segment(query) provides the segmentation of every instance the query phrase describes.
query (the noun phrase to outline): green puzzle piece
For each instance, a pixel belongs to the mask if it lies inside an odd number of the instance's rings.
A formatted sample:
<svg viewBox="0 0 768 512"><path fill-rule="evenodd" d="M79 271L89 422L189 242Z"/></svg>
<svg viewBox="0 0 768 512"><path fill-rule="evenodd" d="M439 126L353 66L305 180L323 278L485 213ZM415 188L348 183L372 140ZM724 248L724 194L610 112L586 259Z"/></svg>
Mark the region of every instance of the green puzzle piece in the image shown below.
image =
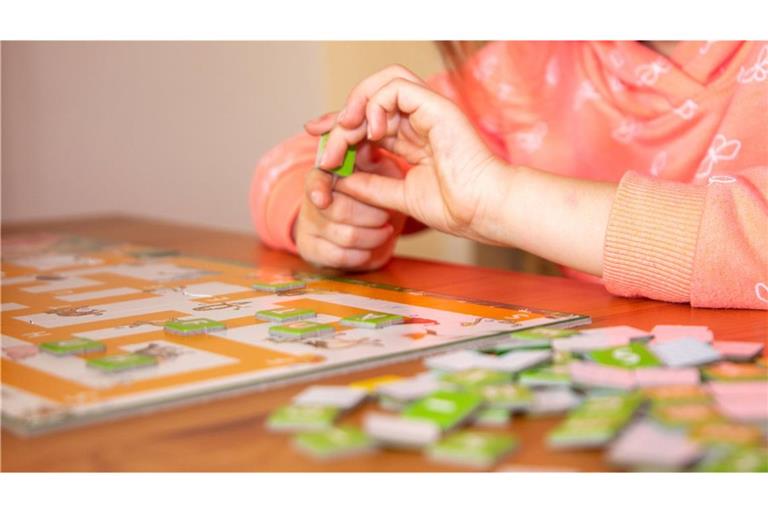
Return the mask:
<svg viewBox="0 0 768 512"><path fill-rule="evenodd" d="M462 389L477 390L486 386L509 383L511 380L511 374L509 374L493 370L476 368L445 374L441 376L441 381L453 387Z"/></svg>
<svg viewBox="0 0 768 512"><path fill-rule="evenodd" d="M764 473L768 472L768 450L764 447L747 447L745 448L737 448L724 450L711 458L706 458L696 467L696 471L703 472L757 472Z"/></svg>
<svg viewBox="0 0 768 512"><path fill-rule="evenodd" d="M578 331L567 329L561 329L544 327L540 327L511 333L509 338L516 340L550 340L560 338L567 338L579 334Z"/></svg>
<svg viewBox="0 0 768 512"><path fill-rule="evenodd" d="M143 354L134 354L119 354L107 356L96 359L92 359L87 362L87 366L106 372L116 372L157 365L158 363L155 357Z"/></svg>
<svg viewBox="0 0 768 512"><path fill-rule="evenodd" d="M562 365L558 366L550 366L525 370L518 375L518 382L523 385L530 386L566 386L570 385L571 379L567 366Z"/></svg>
<svg viewBox="0 0 768 512"><path fill-rule="evenodd" d="M373 442L371 438L358 428L350 427L337 427L315 432L305 432L297 435L295 439L295 443L297 447L314 456L320 458L336 457L346 455L357 454L372 448Z"/></svg>
<svg viewBox="0 0 768 512"><path fill-rule="evenodd" d="M279 431L313 431L327 429L333 426L333 423L339 413L339 409L335 407L325 406L310 406L288 405L280 408L273 412L269 417L267 421L267 427L272 430Z"/></svg>
<svg viewBox="0 0 768 512"><path fill-rule="evenodd" d="M642 343L631 343L627 345L596 350L590 352L588 357L597 363L605 365L626 368L656 367L662 364L655 355Z"/></svg>
<svg viewBox="0 0 768 512"><path fill-rule="evenodd" d="M316 317L316 313L312 310L299 308L276 308L278 309L265 310L256 312L255 316L260 319L272 322L277 322L281 323L286 322L292 322Z"/></svg>
<svg viewBox="0 0 768 512"><path fill-rule="evenodd" d="M278 338L284 338L301 339L309 337L327 335L335 332L335 328L331 325L308 321L299 321L286 324L271 326L269 329L269 335Z"/></svg>
<svg viewBox="0 0 768 512"><path fill-rule="evenodd" d="M533 403L534 397L533 392L528 388L524 386L512 384L502 384L487 386L482 389L482 394L484 399L488 405L494 408L502 408L508 410L516 410L528 408Z"/></svg>
<svg viewBox="0 0 768 512"><path fill-rule="evenodd" d="M548 434L547 441L552 448L585 448L602 446L615 437L621 427L621 423L612 418L588 417L569 417Z"/></svg>
<svg viewBox="0 0 768 512"><path fill-rule="evenodd" d="M475 393L456 391L439 390L408 405L402 413L404 418L432 422L444 430L449 430L463 421L481 405L482 401L481 397Z"/></svg>
<svg viewBox="0 0 768 512"><path fill-rule="evenodd" d="M516 439L509 435L481 432L474 432L466 431L452 434L432 446L427 450L430 457L436 460L480 467L486 467L492 465L505 455L515 449L518 443Z"/></svg>
<svg viewBox="0 0 768 512"><path fill-rule="evenodd" d="M85 338L71 338L73 339L42 343L39 348L48 353L60 356L98 352L102 352L107 349L103 343Z"/></svg>
<svg viewBox="0 0 768 512"><path fill-rule="evenodd" d="M173 320L165 323L164 326L165 331L171 334L186 336L202 334L225 330L226 326L224 323L217 321L204 318L187 318L189 319Z"/></svg>
<svg viewBox="0 0 768 512"><path fill-rule="evenodd" d="M347 148L342 165L334 169L327 171L343 178L349 176L354 172L356 157L356 148L354 146ZM325 133L320 138L318 146L316 166L318 165L326 146L329 137L329 133Z"/></svg>
<svg viewBox="0 0 768 512"><path fill-rule="evenodd" d="M405 318L399 315L372 312L353 315L342 319L340 323L343 325L351 327L367 328L371 328L375 329L403 323Z"/></svg>

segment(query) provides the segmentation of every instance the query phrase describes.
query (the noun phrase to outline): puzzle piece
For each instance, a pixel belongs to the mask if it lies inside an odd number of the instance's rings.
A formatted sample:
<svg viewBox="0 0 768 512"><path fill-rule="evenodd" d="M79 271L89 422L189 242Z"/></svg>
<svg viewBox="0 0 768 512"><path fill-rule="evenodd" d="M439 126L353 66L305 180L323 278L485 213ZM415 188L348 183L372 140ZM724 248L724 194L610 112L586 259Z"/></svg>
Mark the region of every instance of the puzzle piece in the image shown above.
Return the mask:
<svg viewBox="0 0 768 512"><path fill-rule="evenodd" d="M356 157L356 150L355 146L351 146L346 151L342 164L338 167L327 171L340 177L345 177L349 176L354 172ZM315 166L319 168L319 165L327 143L330 133L326 133L321 135L318 146Z"/></svg>
<svg viewBox="0 0 768 512"><path fill-rule="evenodd" d="M720 359L720 355L718 351L711 347L708 343L692 337L687 337L653 344L648 348L667 366L673 367L694 366L702 365L716 361Z"/></svg>
<svg viewBox="0 0 768 512"><path fill-rule="evenodd" d="M403 413L403 417L410 419L428 421L435 424L445 431L452 429L468 418L482 403L480 396L474 393L458 391L439 390L408 405Z"/></svg>
<svg viewBox="0 0 768 512"><path fill-rule="evenodd" d="M288 405L280 408L273 412L269 417L267 421L267 428L274 431L311 431L324 430L332 427L334 422L340 411L336 407L322 406L294 405Z"/></svg>
<svg viewBox="0 0 768 512"><path fill-rule="evenodd" d="M517 439L507 434L497 434L485 432L476 432L466 431L452 434L429 448L428 454L433 460L482 468L489 467L496 463L503 457L513 451L518 445Z"/></svg>
<svg viewBox="0 0 768 512"><path fill-rule="evenodd" d="M441 432L440 427L433 422L412 418L406 418L376 413L368 413L364 419L364 428L367 433L382 444L406 448L418 448L432 444L440 438Z"/></svg>
<svg viewBox="0 0 768 512"><path fill-rule="evenodd" d="M274 293L305 288L307 284L303 281L297 280L286 280L282 281L258 281L251 284L252 288L258 291Z"/></svg>
<svg viewBox="0 0 768 512"><path fill-rule="evenodd" d="M491 385L483 387L481 391L483 399L490 407L511 410L524 410L532 405L534 398L534 394L530 389L522 385L510 384L500 384L496 385Z"/></svg>
<svg viewBox="0 0 768 512"><path fill-rule="evenodd" d="M452 373L448 373L441 376L440 380L452 387L460 389L476 390L490 385L510 383L511 379L511 375L498 371L482 369L470 369Z"/></svg>
<svg viewBox="0 0 768 512"><path fill-rule="evenodd" d="M597 363L604 365L630 369L637 368L660 366L660 362L656 357L644 344L635 342L628 345L597 350L590 352L588 357Z"/></svg>
<svg viewBox="0 0 768 512"><path fill-rule="evenodd" d="M294 442L299 449L317 458L324 459L335 458L343 456L357 455L371 450L374 446L373 441L366 433L354 427L346 426L344 427L337 427L315 432L304 432L297 435Z"/></svg>
<svg viewBox="0 0 768 512"><path fill-rule="evenodd" d="M507 426L510 422L510 412L508 409L499 407L487 407L480 410L475 417L474 424L480 426L498 427Z"/></svg>
<svg viewBox="0 0 768 512"><path fill-rule="evenodd" d="M178 319L169 321L164 324L164 328L165 332L173 335L186 336L193 336L226 330L226 325L221 322L204 318L188 318L186 319Z"/></svg>
<svg viewBox="0 0 768 512"><path fill-rule="evenodd" d="M314 385L307 388L293 398L292 403L296 405L305 406L326 406L335 407L339 409L346 410L356 407L366 398L367 394L365 391L347 386Z"/></svg>

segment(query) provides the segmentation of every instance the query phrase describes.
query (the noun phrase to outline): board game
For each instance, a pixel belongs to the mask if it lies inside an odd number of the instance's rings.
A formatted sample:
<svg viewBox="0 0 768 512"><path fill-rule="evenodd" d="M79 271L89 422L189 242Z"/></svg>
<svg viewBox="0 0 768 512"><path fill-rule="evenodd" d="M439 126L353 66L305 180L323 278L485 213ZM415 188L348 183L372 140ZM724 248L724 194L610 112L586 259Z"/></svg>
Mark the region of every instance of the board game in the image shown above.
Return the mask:
<svg viewBox="0 0 768 512"><path fill-rule="evenodd" d="M30 434L222 394L248 391L399 360L421 357L461 346L480 346L514 331L542 325L572 325L590 322L586 316L453 298L350 279L317 275L276 268L256 268L239 263L195 257L155 248L51 234L4 238L2 272L2 426L20 434Z"/></svg>

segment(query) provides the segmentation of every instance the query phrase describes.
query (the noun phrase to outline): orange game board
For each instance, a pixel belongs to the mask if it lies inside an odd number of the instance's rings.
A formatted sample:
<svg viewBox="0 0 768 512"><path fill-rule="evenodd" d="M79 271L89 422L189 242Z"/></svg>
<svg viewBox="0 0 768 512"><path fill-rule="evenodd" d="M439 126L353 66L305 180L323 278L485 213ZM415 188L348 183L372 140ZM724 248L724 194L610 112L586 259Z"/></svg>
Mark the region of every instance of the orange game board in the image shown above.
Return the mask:
<svg viewBox="0 0 768 512"><path fill-rule="evenodd" d="M130 244L113 244L52 234L4 239L2 270L2 425L18 433L33 433L207 396L287 383L339 371L425 355L465 345L478 346L503 337L507 332L543 325L573 325L589 322L586 316L537 310L498 304L473 302L354 280L299 274L286 269L253 268L236 263L192 257ZM257 318L256 312L285 308L308 310L316 314L310 321L333 327L332 333L296 339L279 338L269 333L276 323ZM201 317L223 325L220 331L190 335L170 334L165 328L167 322ZM342 318L370 313L398 316L400 323L377 329L342 325ZM139 368L109 372L91 360L136 354L153 363ZM66 355L52 351L51 347L72 347L65 339L98 347L92 351ZM274 292L255 290L256 283L279 283L299 280L298 288Z"/></svg>

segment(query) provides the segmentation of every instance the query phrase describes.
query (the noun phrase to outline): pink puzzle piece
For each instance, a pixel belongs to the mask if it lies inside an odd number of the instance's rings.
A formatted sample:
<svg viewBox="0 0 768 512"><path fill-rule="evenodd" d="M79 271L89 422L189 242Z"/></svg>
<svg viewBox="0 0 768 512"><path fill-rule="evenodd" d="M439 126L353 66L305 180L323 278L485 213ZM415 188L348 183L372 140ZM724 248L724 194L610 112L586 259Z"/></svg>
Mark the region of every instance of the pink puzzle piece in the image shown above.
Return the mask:
<svg viewBox="0 0 768 512"><path fill-rule="evenodd" d="M764 350L765 346L762 342L718 341L712 343L712 347L720 353L723 359L735 361L748 361L758 356Z"/></svg>
<svg viewBox="0 0 768 512"><path fill-rule="evenodd" d="M3 353L8 357L13 360L20 360L28 358L37 355L39 351L36 345L17 345L12 347L3 348Z"/></svg>
<svg viewBox="0 0 768 512"><path fill-rule="evenodd" d="M731 419L748 422L768 420L768 382L733 382L711 382L709 386L710 391L714 397L716 405L722 414Z"/></svg>
<svg viewBox="0 0 768 512"><path fill-rule="evenodd" d="M677 385L699 385L700 377L699 371L695 368L641 368L634 371L637 387L649 387Z"/></svg>
<svg viewBox="0 0 768 512"><path fill-rule="evenodd" d="M621 389L625 390L634 388L636 384L633 371L620 368L610 367L592 363L582 362L572 362L569 366L569 370L571 378L574 384L580 385L586 387Z"/></svg>
<svg viewBox="0 0 768 512"><path fill-rule="evenodd" d="M700 447L686 438L684 434L663 429L649 422L642 422L630 426L612 446L609 453L609 459L612 463L624 466L640 467L681 468L695 461L701 454Z"/></svg>

